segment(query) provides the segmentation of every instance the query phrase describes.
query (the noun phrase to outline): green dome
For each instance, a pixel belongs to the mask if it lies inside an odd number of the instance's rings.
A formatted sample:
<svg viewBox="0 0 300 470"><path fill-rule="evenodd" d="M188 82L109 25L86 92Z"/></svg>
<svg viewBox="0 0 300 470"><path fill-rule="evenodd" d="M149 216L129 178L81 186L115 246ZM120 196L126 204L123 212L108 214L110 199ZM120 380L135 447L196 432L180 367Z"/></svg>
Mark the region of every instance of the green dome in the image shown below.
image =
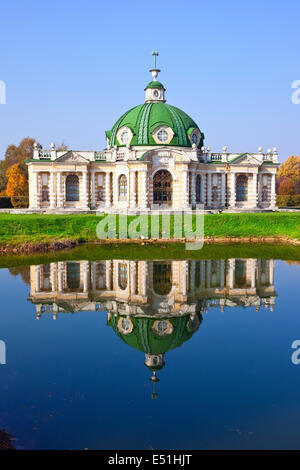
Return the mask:
<svg viewBox="0 0 300 470"><path fill-rule="evenodd" d="M149 82L145 89L145 90L149 88L164 89L165 89L162 83L158 81L152 81L150 82Z"/></svg>
<svg viewBox="0 0 300 470"><path fill-rule="evenodd" d="M151 102L139 105L131 109L122 115L114 125L111 130L106 132L106 136L109 140L110 147L118 146L124 146L117 140L117 133L120 128L127 127L132 131L133 135L130 146L158 146L167 145L172 146L191 147L192 145L189 137L194 129L199 129L196 123L184 112L178 108L162 102ZM151 133L159 126L169 126L175 134L169 144L161 143L157 145ZM204 135L202 133L198 146L200 149L203 145Z"/></svg>
<svg viewBox="0 0 300 470"><path fill-rule="evenodd" d="M165 335L167 336L159 337L153 330L153 326L156 319L154 318L142 318L132 317L130 318L133 324L133 331L128 334L123 334L119 331L117 326L120 316L111 316L108 325L112 327L115 332L124 342L130 346L147 354L162 354L179 347L193 336L194 332L198 329L202 319L202 315L197 315L197 319L195 325L191 328L189 322L190 316L188 315L181 317L171 317L166 319L172 324L173 329L172 333Z"/></svg>

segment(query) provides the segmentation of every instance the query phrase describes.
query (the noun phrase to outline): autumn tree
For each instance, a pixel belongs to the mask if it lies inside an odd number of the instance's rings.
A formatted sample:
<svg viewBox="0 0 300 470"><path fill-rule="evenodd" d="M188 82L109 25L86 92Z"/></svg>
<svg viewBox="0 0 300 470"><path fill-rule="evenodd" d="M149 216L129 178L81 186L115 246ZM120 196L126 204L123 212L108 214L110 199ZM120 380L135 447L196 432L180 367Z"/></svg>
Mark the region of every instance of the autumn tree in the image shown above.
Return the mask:
<svg viewBox="0 0 300 470"><path fill-rule="evenodd" d="M6 164L4 160L3 160L1 161L0 162L0 193L5 190L7 184L6 171L7 169Z"/></svg>
<svg viewBox="0 0 300 470"><path fill-rule="evenodd" d="M287 178L283 178L279 184L277 192L281 195L292 195L296 194L296 185L291 179Z"/></svg>
<svg viewBox="0 0 300 470"><path fill-rule="evenodd" d="M11 200L14 207L26 207L28 200L28 183L24 174L21 169L19 164L14 164L7 169L6 174L7 179L6 196L11 197Z"/></svg>
<svg viewBox="0 0 300 470"><path fill-rule="evenodd" d="M20 143L18 147L17 148L17 154L18 162L22 171L23 171L26 176L27 179L28 176L28 171L27 166L25 162L25 160L33 158L33 154L35 139L29 137L25 137Z"/></svg>
<svg viewBox="0 0 300 470"><path fill-rule="evenodd" d="M278 194L283 195L288 195L300 194L300 156L290 156L280 167L277 174L277 188Z"/></svg>
<svg viewBox="0 0 300 470"><path fill-rule="evenodd" d="M18 147L12 144L8 146L5 152L4 158L4 162L5 162L7 168L12 165L19 162L18 157Z"/></svg>
<svg viewBox="0 0 300 470"><path fill-rule="evenodd" d="M278 178L282 177L289 178L292 180L296 180L300 179L300 155L298 156L292 156L288 157L285 161L280 167L277 174Z"/></svg>

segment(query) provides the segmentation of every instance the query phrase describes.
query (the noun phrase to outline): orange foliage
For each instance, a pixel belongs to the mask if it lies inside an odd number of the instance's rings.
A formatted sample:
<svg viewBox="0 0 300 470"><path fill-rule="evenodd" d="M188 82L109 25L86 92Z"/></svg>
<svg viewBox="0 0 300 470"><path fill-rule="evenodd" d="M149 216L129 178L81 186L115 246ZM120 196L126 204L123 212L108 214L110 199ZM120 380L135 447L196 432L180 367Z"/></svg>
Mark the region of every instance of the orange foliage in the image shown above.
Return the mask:
<svg viewBox="0 0 300 470"><path fill-rule="evenodd" d="M300 179L300 156L294 157L296 156L290 156L280 167L278 171L277 176L278 178L283 177L289 178L294 181Z"/></svg>
<svg viewBox="0 0 300 470"><path fill-rule="evenodd" d="M282 180L279 185L278 192L279 195L292 195L296 194L296 186L294 182L289 179L286 178Z"/></svg>
<svg viewBox="0 0 300 470"><path fill-rule="evenodd" d="M290 156L280 167L277 174L277 180L276 184L277 188L277 193L282 196L286 196L287 195L292 196L300 194L300 156Z"/></svg>
<svg viewBox="0 0 300 470"><path fill-rule="evenodd" d="M27 207L28 187L28 183L18 163L14 165L10 166L6 172L6 176L8 181L6 189L6 196L11 197L12 199L12 204L16 207Z"/></svg>

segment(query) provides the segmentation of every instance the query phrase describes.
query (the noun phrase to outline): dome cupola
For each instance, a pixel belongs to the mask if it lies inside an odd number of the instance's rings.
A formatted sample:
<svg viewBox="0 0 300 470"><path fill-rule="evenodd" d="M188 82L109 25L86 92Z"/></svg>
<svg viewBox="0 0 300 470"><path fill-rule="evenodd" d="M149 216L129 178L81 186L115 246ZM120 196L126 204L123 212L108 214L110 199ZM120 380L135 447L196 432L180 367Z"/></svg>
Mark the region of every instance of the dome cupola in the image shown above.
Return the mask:
<svg viewBox="0 0 300 470"><path fill-rule="evenodd" d="M155 51L151 53L154 57L154 68L149 70L152 74L153 80L146 86L145 91L145 103L158 103L160 102L165 103L165 91L166 91L162 83L157 80L158 73L160 72L160 69L156 68L156 58L159 54L159 53Z"/></svg>
<svg viewBox="0 0 300 470"><path fill-rule="evenodd" d="M150 70L153 80L145 87L145 103L138 105L124 113L116 122L112 128L106 134L108 148L127 146L171 146L201 148L204 144L204 135L193 119L182 110L166 103L164 85L156 79L160 71L156 66L156 58L159 52L153 52L154 60L154 68Z"/></svg>

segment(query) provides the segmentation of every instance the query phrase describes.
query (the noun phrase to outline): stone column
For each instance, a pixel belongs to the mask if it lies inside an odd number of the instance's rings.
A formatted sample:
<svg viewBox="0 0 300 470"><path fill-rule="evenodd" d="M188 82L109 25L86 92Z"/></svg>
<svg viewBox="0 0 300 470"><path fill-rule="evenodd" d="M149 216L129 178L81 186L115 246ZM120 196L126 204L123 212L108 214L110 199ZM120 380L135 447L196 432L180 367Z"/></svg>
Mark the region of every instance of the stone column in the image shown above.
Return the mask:
<svg viewBox="0 0 300 470"><path fill-rule="evenodd" d="M49 204L50 209L53 209L55 206L55 199L54 182L54 172L52 171L50 171L49 186L49 198L50 206Z"/></svg>
<svg viewBox="0 0 300 470"><path fill-rule="evenodd" d="M271 202L270 207L273 209L275 209L276 205L276 175L274 172L271 176Z"/></svg>
<svg viewBox="0 0 300 470"><path fill-rule="evenodd" d="M205 174L201 173L201 202L204 206L205 204Z"/></svg>
<svg viewBox="0 0 300 470"><path fill-rule="evenodd" d="M196 203L196 173L194 169L190 171L191 185L191 204L194 206Z"/></svg>
<svg viewBox="0 0 300 470"><path fill-rule="evenodd" d="M82 262L83 272L83 292L86 293L88 292L89 284L89 263L88 261L84 261Z"/></svg>
<svg viewBox="0 0 300 470"><path fill-rule="evenodd" d="M90 270L91 274L90 279L90 287L92 292L95 292L97 290L96 287L96 262L90 262Z"/></svg>
<svg viewBox="0 0 300 470"><path fill-rule="evenodd" d="M60 294L63 290L63 273L64 263L62 262L58 262L58 291Z"/></svg>
<svg viewBox="0 0 300 470"><path fill-rule="evenodd" d="M234 208L236 204L236 177L235 173L232 172L230 175L230 199L229 204L231 208Z"/></svg>
<svg viewBox="0 0 300 470"><path fill-rule="evenodd" d="M35 171L33 174L33 178L34 196L34 208L39 208L39 183L38 179L39 173Z"/></svg>
<svg viewBox="0 0 300 470"><path fill-rule="evenodd" d="M62 176L60 171L57 172L56 184L57 202L57 206L58 208L62 208L63 206L62 187L61 189L61 176Z"/></svg>
<svg viewBox="0 0 300 470"><path fill-rule="evenodd" d="M223 173L221 175L221 207L225 207L226 205L226 175L227 174Z"/></svg>
<svg viewBox="0 0 300 470"><path fill-rule="evenodd" d="M135 208L136 206L136 174L134 170L132 169L130 172L130 195L129 193L130 208Z"/></svg>
<svg viewBox="0 0 300 470"><path fill-rule="evenodd" d="M41 267L42 266L39 265L35 266L35 291L36 293L40 292L40 275Z"/></svg>
<svg viewBox="0 0 300 470"><path fill-rule="evenodd" d="M188 263L190 263L190 291L192 294L195 290L195 283L196 265L196 261L194 260L192 260Z"/></svg>
<svg viewBox="0 0 300 470"><path fill-rule="evenodd" d="M223 289L225 284L225 262L224 260L220 260L220 288Z"/></svg>
<svg viewBox="0 0 300 470"><path fill-rule="evenodd" d="M183 208L188 208L189 202L189 197L188 178L188 168L184 168L182 171L182 204Z"/></svg>
<svg viewBox="0 0 300 470"><path fill-rule="evenodd" d="M232 289L234 288L235 269L235 259L229 259L229 288Z"/></svg>
<svg viewBox="0 0 300 470"><path fill-rule="evenodd" d="M264 174L260 173L258 175L258 204L260 205L262 201L262 185L263 175Z"/></svg>
<svg viewBox="0 0 300 470"><path fill-rule="evenodd" d="M147 293L147 261L141 261L142 269L141 268L142 284L142 296L144 296L145 297Z"/></svg>
<svg viewBox="0 0 300 470"><path fill-rule="evenodd" d="M116 175L115 172L112 172L112 180L111 184L112 198L112 206L115 207L118 205L118 196L119 198L118 189L118 183L119 175Z"/></svg>
<svg viewBox="0 0 300 470"><path fill-rule="evenodd" d="M106 291L110 291L112 290L111 285L111 261L109 260L107 261L105 261L105 265L106 283Z"/></svg>
<svg viewBox="0 0 300 470"><path fill-rule="evenodd" d="M274 284L274 260L272 259L270 260L269 261L269 278L270 286L273 286Z"/></svg>
<svg viewBox="0 0 300 470"><path fill-rule="evenodd" d="M257 173L253 173L253 183L252 187L253 195L253 207L256 208L257 206L258 201L257 186Z"/></svg>
<svg viewBox="0 0 300 470"><path fill-rule="evenodd" d="M206 260L206 287L209 288L211 287L211 260Z"/></svg>
<svg viewBox="0 0 300 470"><path fill-rule="evenodd" d="M182 261L181 264L181 279L182 291L182 295L185 296L187 295L187 265L188 261Z"/></svg>
<svg viewBox="0 0 300 470"><path fill-rule="evenodd" d="M90 193L91 207L92 209L96 208L96 202L95 185L95 170L91 170L90 175Z"/></svg>
<svg viewBox="0 0 300 470"><path fill-rule="evenodd" d="M88 177L87 170L83 170L82 173L82 208L84 209L88 209L88 184L87 186Z"/></svg>
<svg viewBox="0 0 300 470"><path fill-rule="evenodd" d="M141 172L142 180L141 179L142 186L141 203L141 207L142 209L146 209L147 207L148 198L147 177L147 169L143 169Z"/></svg>
<svg viewBox="0 0 300 470"><path fill-rule="evenodd" d="M210 207L211 207L212 203L212 198L211 183L212 175L211 173L207 173L207 206Z"/></svg>
<svg viewBox="0 0 300 470"><path fill-rule="evenodd" d="M130 281L131 287L130 291L131 295L135 295L136 293L136 265L135 261L131 261L130 264Z"/></svg>
<svg viewBox="0 0 300 470"><path fill-rule="evenodd" d="M205 288L205 260L200 260L200 288Z"/></svg>
<svg viewBox="0 0 300 470"><path fill-rule="evenodd" d="M52 292L55 292L56 288L55 281L56 265L56 263L50 263L50 272L51 288Z"/></svg>
<svg viewBox="0 0 300 470"><path fill-rule="evenodd" d="M105 208L107 208L107 209L111 207L111 199L110 182L110 173L108 170L105 174Z"/></svg>
<svg viewBox="0 0 300 470"><path fill-rule="evenodd" d="M256 259L252 259L251 272L251 288L255 288L256 284L256 279L257 261Z"/></svg>

